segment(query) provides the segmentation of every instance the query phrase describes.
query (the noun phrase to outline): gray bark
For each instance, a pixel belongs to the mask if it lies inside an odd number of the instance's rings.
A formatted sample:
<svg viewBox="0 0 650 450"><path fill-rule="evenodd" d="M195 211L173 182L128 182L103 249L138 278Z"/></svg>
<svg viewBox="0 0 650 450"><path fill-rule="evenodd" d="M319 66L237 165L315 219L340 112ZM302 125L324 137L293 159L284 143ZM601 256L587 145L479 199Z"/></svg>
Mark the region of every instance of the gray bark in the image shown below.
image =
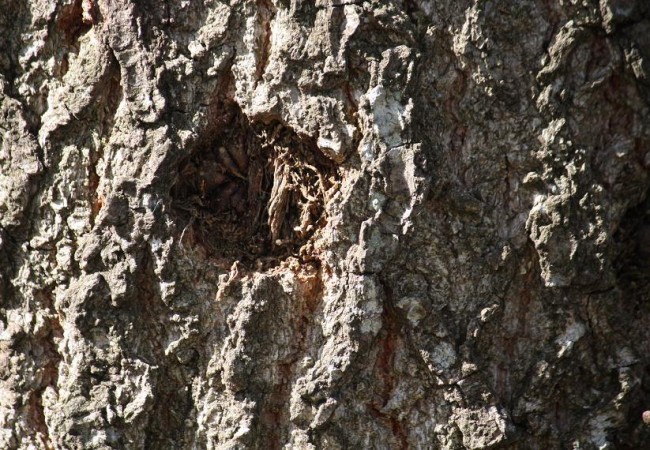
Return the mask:
<svg viewBox="0 0 650 450"><path fill-rule="evenodd" d="M0 0L0 448L17 449L268 449L464 449L645 448L650 436L641 414L650 406L650 108L650 7L646 0L522 1L443 0L293 1Z"/></svg>

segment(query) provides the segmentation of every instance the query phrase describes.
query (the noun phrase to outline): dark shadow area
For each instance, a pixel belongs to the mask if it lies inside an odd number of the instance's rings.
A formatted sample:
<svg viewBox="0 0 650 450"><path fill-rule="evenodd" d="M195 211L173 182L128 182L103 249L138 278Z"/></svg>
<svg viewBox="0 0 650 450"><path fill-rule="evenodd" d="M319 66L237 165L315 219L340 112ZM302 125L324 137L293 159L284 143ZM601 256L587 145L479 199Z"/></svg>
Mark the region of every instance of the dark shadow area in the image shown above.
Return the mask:
<svg viewBox="0 0 650 450"><path fill-rule="evenodd" d="M624 291L626 299L634 309L634 314L650 313L650 304L647 300L650 293L650 200L646 193L646 198L638 205L628 209L613 237L615 242L616 254L614 260L614 268L616 272L618 283L618 287Z"/></svg>
<svg viewBox="0 0 650 450"><path fill-rule="evenodd" d="M628 320L620 326L630 332L630 341L638 353L639 361L630 368L636 376L638 382L630 396L631 401L627 410L627 427L616 432L617 448L626 449L638 448L637 443L650 441L650 428L641 421L643 411L650 410L650 338L648 331L650 327L650 199L646 193L645 200L636 206L629 208L613 237L616 244L616 255L614 262L617 278L617 286L621 293L621 304L617 305L620 311Z"/></svg>

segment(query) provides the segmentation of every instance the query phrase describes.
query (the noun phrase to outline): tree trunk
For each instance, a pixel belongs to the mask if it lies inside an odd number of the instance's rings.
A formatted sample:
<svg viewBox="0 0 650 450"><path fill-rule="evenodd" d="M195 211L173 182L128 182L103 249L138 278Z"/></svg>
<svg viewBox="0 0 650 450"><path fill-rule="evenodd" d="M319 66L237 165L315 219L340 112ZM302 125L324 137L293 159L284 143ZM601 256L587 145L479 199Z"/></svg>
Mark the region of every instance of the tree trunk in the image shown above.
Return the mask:
<svg viewBox="0 0 650 450"><path fill-rule="evenodd" d="M650 7L646 0L521 1L328 0L306 1L0 0L0 449L41 449L465 449L646 448L650 433L641 416L650 403Z"/></svg>

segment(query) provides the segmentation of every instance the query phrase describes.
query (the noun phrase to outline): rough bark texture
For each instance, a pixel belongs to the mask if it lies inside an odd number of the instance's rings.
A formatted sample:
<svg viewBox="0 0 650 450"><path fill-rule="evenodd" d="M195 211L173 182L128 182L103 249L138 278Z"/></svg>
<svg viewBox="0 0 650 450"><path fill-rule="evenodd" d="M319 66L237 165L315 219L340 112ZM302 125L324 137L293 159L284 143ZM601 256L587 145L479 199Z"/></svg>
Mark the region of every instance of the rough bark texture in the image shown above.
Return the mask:
<svg viewBox="0 0 650 450"><path fill-rule="evenodd" d="M650 403L650 29L650 6L646 0L437 0L304 1L0 0L0 448L116 449L325 449L648 448L650 435L640 416Z"/></svg>

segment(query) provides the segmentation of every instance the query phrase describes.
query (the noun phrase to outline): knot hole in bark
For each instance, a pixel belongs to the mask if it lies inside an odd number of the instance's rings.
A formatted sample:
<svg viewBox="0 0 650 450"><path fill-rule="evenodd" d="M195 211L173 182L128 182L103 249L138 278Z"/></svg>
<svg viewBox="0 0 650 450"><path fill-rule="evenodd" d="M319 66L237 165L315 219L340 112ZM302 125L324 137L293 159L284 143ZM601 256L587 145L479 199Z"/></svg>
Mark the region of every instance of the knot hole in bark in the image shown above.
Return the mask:
<svg viewBox="0 0 650 450"><path fill-rule="evenodd" d="M217 116L207 128L193 151L179 162L177 180L172 189L174 211L184 225L183 244L200 248L207 257L214 258L228 265L237 260L246 266L254 264L256 268L275 266L289 255L311 260L314 256L309 243L316 231L326 224L325 206L330 196L338 186L339 178L334 163L321 153L311 138L299 135L278 121L263 123L250 121L235 102L222 103Z"/></svg>

